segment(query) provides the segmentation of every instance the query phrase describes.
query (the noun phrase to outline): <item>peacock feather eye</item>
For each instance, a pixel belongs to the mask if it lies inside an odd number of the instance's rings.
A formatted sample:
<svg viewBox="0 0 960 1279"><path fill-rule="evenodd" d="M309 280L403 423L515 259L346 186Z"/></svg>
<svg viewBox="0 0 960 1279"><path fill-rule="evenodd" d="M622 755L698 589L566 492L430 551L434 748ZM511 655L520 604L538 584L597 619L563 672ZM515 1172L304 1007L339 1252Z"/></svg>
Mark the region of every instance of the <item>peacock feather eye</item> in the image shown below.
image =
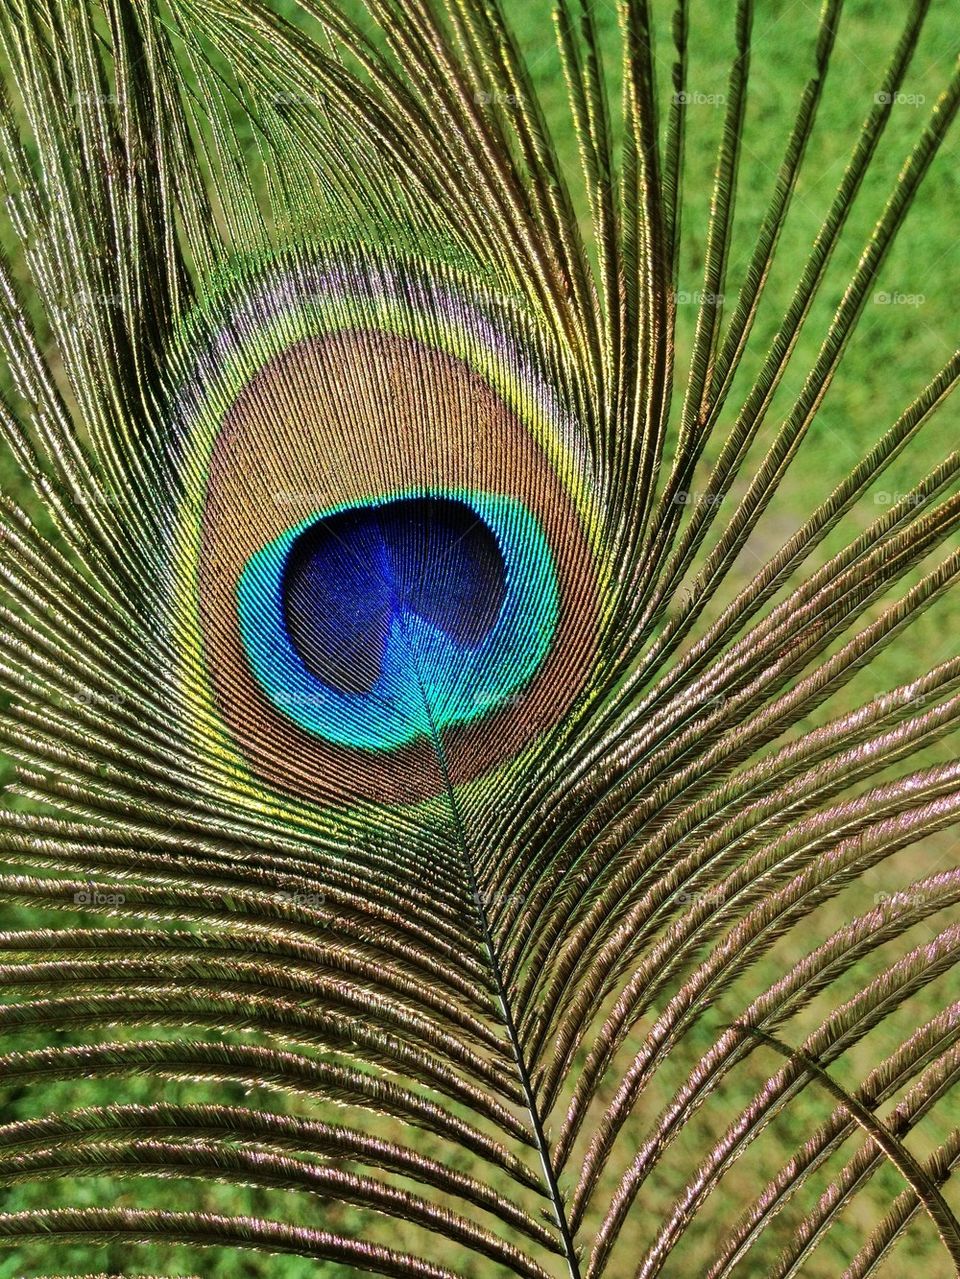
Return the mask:
<svg viewBox="0 0 960 1279"><path fill-rule="evenodd" d="M228 290L190 335L179 403L185 470L203 478L200 501L178 533L176 556L180 598L193 610L198 638L190 668L203 670L207 721L221 726L251 774L303 799L414 802L508 764L564 714L587 678L595 642L597 578L587 468L571 445L570 419L546 376L547 350L502 303L468 295L462 280L430 285L409 269L338 263L308 271L275 269L259 281Z"/></svg>

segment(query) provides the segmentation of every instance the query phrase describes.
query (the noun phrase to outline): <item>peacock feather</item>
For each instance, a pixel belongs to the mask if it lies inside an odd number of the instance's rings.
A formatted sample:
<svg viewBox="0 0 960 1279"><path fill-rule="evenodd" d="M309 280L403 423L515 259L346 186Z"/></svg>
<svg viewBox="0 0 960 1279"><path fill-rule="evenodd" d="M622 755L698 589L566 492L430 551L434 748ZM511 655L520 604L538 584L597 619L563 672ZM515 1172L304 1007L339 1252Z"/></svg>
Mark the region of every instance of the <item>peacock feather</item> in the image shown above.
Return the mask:
<svg viewBox="0 0 960 1279"><path fill-rule="evenodd" d="M0 270L3 620L1 745L9 762L0 824L0 1276L393 1276L415 1279L875 1276L960 1274L953 1086L960 1075L960 918L957 603L960 456L947 398L960 378L960 353L947 344L956 309L956 19L949 0L696 3L462 0L5 0L0 10Z"/></svg>

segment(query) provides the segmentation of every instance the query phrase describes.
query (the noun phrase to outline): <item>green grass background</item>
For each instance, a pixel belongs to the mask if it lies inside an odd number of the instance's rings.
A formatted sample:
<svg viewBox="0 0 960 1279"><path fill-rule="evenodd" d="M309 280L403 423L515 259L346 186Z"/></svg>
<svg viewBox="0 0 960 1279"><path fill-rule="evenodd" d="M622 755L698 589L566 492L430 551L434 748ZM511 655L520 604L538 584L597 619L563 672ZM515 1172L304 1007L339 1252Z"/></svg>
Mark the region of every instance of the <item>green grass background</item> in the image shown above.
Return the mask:
<svg viewBox="0 0 960 1279"><path fill-rule="evenodd" d="M778 496L755 533L717 607L780 545L914 397L954 349L960 281L957 210L960 200L956 141L950 139L935 163L877 284L877 291L920 296L917 305L868 304L839 374ZM883 0L848 0L820 115L744 367L721 423L721 434L763 356L831 199L904 20L902 7ZM800 92L810 70L819 7L811 0L760 0L756 6L748 108L728 288L733 296L756 238ZM954 0L936 0L903 91L924 102L897 105L768 420L761 447L792 402L898 172L957 56L958 26ZM883 890L958 862L958 838L948 832L925 841L881 867L817 912L801 935L784 938L749 975L727 992L651 1086L621 1145L625 1160L716 1031L754 994ZM2 1210L65 1204L133 1205L245 1212L360 1232L379 1230L365 1214L295 1196L209 1184L102 1178L16 1188L2 1193ZM202 1275L206 1279L349 1279L349 1268L219 1249L70 1246L54 1257L49 1248L33 1245L0 1251L0 1279L68 1273ZM779 1118L724 1181L666 1270L669 1276L701 1276L725 1227L832 1107L811 1089ZM779 1063L771 1054L758 1050L703 1110L645 1190L625 1237L639 1252L673 1202L698 1149L722 1134L729 1119ZM956 653L960 603L952 597L935 608L801 730ZM722 107L706 100L689 108L680 290L699 290ZM536 82L558 150L576 181L577 149L568 120L548 0L525 0L508 8ZM903 492L956 444L957 408L949 404L812 559L817 565L883 511L887 493ZM689 89L708 100L724 94L733 45L733 0L692 0ZM809 1279L834 1279L903 1184L887 1168L851 1207L802 1272ZM855 1082L907 1033L957 995L956 979L943 978L842 1058L833 1070L840 1081ZM17 1091L0 1082L0 1103L5 1121L112 1101L121 1093L120 1083L87 1081ZM952 1272L930 1222L919 1218L881 1273L887 1279L909 1274L935 1279ZM739 1273L762 1277L803 1207L809 1207L838 1164L833 1159L782 1217ZM895 951L889 947L823 994L790 1028L794 1040L863 984ZM210 1098L209 1087L124 1080L124 1100ZM216 1091L218 1099L315 1115L317 1107L228 1085ZM949 1132L956 1115L940 1105L909 1145L924 1154ZM435 1255L474 1279L488 1279L497 1269L438 1241ZM612 0L596 0L594 12L610 54L610 81L616 82L616 11ZM668 85L670 4L655 3L663 99ZM678 342L682 375L693 329L695 308L681 306ZM899 944L896 953L933 935L944 921L936 918ZM6 910L3 927L33 922L32 912ZM950 758L956 746L949 739L926 754L925 761ZM17 477L7 463L2 476L5 489L17 491ZM400 1245L407 1232L392 1227L382 1236Z"/></svg>

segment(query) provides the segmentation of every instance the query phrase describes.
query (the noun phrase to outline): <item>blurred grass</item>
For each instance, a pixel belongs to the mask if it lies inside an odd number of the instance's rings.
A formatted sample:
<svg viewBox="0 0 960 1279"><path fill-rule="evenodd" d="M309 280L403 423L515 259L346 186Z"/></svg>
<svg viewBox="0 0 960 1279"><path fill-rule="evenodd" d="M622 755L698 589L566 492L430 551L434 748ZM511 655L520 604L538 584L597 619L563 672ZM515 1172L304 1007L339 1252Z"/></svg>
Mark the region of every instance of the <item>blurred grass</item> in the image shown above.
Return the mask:
<svg viewBox="0 0 960 1279"><path fill-rule="evenodd" d="M949 142L936 160L875 290L921 298L916 304L869 303L835 382L786 479L711 615L793 531L917 394L952 351L960 280L956 214L960 199L956 142ZM817 126L743 369L721 423L721 436L771 340L905 20L902 8L879 0L848 0ZM761 0L756 6L749 100L728 286L732 295L752 249L802 87L810 71L818 8L811 0ZM795 396L908 149L916 138L958 52L958 28L953 0L935 0L924 36L902 90L924 102L897 104L747 472ZM960 860L958 839L950 832L926 840L882 866L817 911L802 934L783 938L756 967L721 998L649 1087L610 1170L618 1173L696 1059L749 997L777 980L792 963L882 892ZM697 0L691 4L690 91L704 98L689 107L680 291L700 290L707 217L732 45L733 5ZM14 1188L3 1195L4 1211L61 1203L195 1208L279 1216L325 1227L373 1232L370 1214L296 1197L252 1189L105 1178ZM219 1250L68 1246L56 1258L36 1244L0 1253L0 1279L54 1271L202 1275L206 1279L349 1279L351 1268ZM666 1269L669 1276L703 1275L723 1230L833 1106L812 1087L778 1119L721 1184ZM640 1253L669 1209L692 1164L779 1064L773 1053L758 1049L703 1109L643 1192L624 1239ZM960 600L951 597L937 605L801 730L914 676L955 652L960 625ZM578 154L567 118L548 0L526 0L509 13L545 107L555 143L575 180ZM957 409L950 404L813 556L818 565L882 512L892 493L902 493L947 453L957 437ZM887 1167L802 1269L805 1279L835 1279L902 1185ZM956 996L956 982L940 978L832 1068L840 1081L856 1081L907 1032ZM74 1082L15 1091L0 1085L4 1120L114 1101L120 1086L110 1080ZM880 1273L887 1279L911 1273L934 1279L952 1272L930 1223L921 1215ZM839 1164L833 1158L789 1208L738 1274L764 1276L802 1209L809 1208ZM868 980L895 950L888 948L824 992L789 1028L794 1040ZM208 1085L162 1085L145 1078L123 1083L124 1100L202 1100L214 1096ZM226 1085L215 1090L219 1100L317 1114L309 1103ZM618 70L615 4L598 0L593 10L608 50L611 82ZM910 1145L919 1153L952 1129L949 1107L940 1106ZM475 1279L488 1279L498 1271L438 1242L436 1255ZM667 91L670 4L655 3L662 95ZM679 307L678 374L683 376L695 319L695 306ZM896 954L935 935L935 920L896 945ZM7 910L4 927L47 921L49 917ZM925 754L925 762L956 754L949 739ZM0 478L6 491L17 492L17 477L6 460ZM401 1247L406 1231L390 1227L391 1243ZM344 9L354 14L359 0L342 0ZM946 1195L960 1209L954 1187Z"/></svg>

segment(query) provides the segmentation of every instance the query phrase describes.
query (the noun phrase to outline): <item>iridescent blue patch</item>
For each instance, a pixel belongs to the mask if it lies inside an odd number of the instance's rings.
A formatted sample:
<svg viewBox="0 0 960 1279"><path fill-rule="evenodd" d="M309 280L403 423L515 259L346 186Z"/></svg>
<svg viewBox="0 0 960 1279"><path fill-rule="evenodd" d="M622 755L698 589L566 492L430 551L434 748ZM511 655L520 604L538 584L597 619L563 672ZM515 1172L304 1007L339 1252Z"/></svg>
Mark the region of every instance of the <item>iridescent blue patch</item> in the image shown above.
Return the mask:
<svg viewBox="0 0 960 1279"><path fill-rule="evenodd" d="M334 743L369 749L389 749L479 717L507 701L529 681L547 654L558 615L558 590L552 555L538 522L516 499L475 492L417 492L391 495L315 513L248 558L236 590L241 639L255 676L272 703L299 726Z"/></svg>

